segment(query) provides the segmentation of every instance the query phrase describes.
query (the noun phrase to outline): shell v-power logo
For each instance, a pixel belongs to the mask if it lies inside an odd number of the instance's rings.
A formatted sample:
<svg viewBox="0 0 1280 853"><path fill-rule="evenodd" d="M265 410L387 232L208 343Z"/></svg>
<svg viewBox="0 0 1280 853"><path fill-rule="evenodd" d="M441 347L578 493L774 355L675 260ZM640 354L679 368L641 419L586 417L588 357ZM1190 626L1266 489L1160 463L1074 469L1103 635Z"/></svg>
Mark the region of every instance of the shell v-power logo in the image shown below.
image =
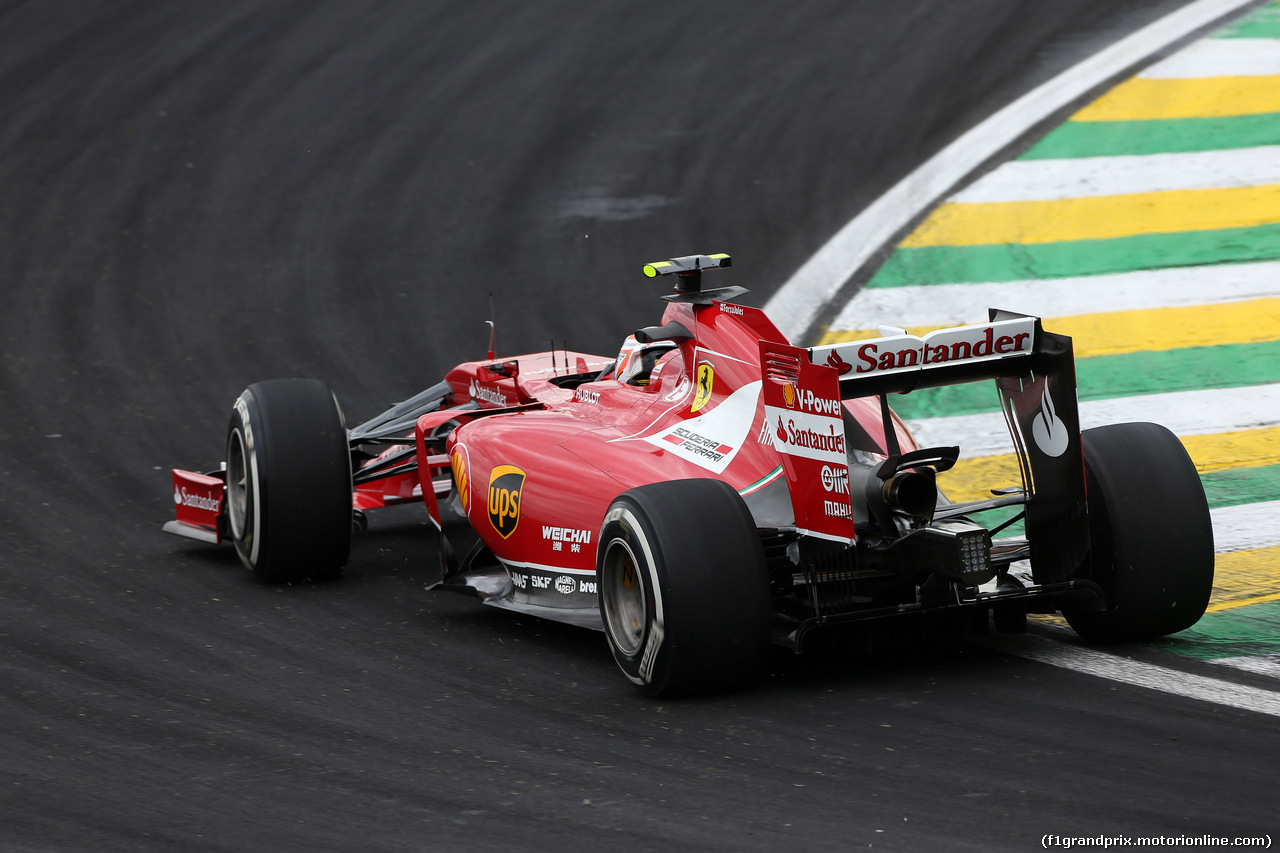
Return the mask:
<svg viewBox="0 0 1280 853"><path fill-rule="evenodd" d="M496 466L492 471L488 491L488 516L492 526L504 539L508 538L515 532L520 516L520 504L523 487L526 480L526 473L518 467L508 465Z"/></svg>

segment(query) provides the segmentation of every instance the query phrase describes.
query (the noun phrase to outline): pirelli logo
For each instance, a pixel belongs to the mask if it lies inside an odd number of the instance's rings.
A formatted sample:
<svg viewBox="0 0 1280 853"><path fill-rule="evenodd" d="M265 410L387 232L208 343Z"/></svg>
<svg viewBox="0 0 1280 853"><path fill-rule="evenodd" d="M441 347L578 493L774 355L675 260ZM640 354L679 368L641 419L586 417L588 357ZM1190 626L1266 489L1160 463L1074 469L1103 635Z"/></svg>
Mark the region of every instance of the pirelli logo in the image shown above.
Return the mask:
<svg viewBox="0 0 1280 853"><path fill-rule="evenodd" d="M515 531L519 522L522 491L526 480L526 473L516 466L504 465L495 467L492 471L488 491L488 516L492 526L504 539L509 538Z"/></svg>

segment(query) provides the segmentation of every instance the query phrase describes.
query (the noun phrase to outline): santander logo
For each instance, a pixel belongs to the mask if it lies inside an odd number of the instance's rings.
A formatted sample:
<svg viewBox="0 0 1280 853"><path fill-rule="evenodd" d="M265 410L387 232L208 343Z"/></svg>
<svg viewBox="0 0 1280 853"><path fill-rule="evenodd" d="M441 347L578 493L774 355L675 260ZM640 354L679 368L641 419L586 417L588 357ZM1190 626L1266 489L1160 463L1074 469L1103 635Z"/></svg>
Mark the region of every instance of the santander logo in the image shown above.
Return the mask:
<svg viewBox="0 0 1280 853"><path fill-rule="evenodd" d="M470 393L473 399L478 400L502 407L507 407L509 404L506 395L495 389L484 386L473 379L470 386Z"/></svg>
<svg viewBox="0 0 1280 853"><path fill-rule="evenodd" d="M1052 399L1046 386L1042 399L1041 412L1034 417L1032 428L1032 434L1037 447L1048 456L1053 457L1061 456L1067 448L1069 441L1069 435L1065 424L1056 414Z"/></svg>
<svg viewBox="0 0 1280 853"><path fill-rule="evenodd" d="M838 371L841 376L853 369L853 365L843 360L837 351L832 350L828 356L827 361L827 366L834 368Z"/></svg>
<svg viewBox="0 0 1280 853"><path fill-rule="evenodd" d="M174 501L176 505L190 507L215 513L219 511L220 501L216 498L208 496L188 493L185 488L175 488Z"/></svg>

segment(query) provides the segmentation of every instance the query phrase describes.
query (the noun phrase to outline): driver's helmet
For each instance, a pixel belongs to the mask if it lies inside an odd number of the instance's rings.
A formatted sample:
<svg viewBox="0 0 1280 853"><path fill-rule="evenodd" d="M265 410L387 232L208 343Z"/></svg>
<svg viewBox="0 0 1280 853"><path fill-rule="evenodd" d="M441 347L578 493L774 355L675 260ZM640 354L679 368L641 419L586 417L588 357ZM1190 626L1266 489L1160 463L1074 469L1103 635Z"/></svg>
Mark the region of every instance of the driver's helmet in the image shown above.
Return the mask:
<svg viewBox="0 0 1280 853"><path fill-rule="evenodd" d="M659 358L677 347L674 341L658 341L642 344L632 334L624 341L615 364L614 377L623 384L643 386L649 383L651 373Z"/></svg>

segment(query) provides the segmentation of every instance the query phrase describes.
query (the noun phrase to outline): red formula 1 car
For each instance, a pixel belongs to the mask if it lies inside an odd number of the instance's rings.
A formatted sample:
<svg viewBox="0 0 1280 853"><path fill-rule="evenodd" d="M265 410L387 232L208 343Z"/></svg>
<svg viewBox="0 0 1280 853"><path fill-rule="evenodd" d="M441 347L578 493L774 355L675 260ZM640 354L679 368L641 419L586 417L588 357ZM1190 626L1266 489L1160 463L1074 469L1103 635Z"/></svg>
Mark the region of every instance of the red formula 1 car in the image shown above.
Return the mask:
<svg viewBox="0 0 1280 853"><path fill-rule="evenodd" d="M1121 424L1080 432L1071 339L1045 331L1037 318L993 310L988 323L804 349L791 345L760 309L733 304L742 287L702 290L701 273L731 264L728 255L696 255L647 265L647 276L676 276L661 323L634 331L616 358L557 351L459 364L440 383L350 431L331 391L319 381L292 379L253 384L234 402L224 468L210 474L173 471L177 517L165 530L210 542L232 541L245 565L267 582L335 576L347 562L352 531L372 509L422 500L440 533L444 588L468 592L488 604L604 631L617 663L631 681L652 695L686 694L742 684L764 668L771 642L799 651L815 626L964 610L1016 632L1028 613L1059 611L1086 640L1123 641L1153 638L1189 627L1203 615L1212 585L1214 554L1208 507L1197 473L1177 437L1154 424ZM888 393L994 379L1021 467L1021 483L1000 483L984 501L953 504L938 490L936 475L954 466L963 447L919 447L886 402ZM464 554L452 548L445 510L468 521L478 539ZM1025 534L1001 538L1011 520L1021 520Z"/></svg>

